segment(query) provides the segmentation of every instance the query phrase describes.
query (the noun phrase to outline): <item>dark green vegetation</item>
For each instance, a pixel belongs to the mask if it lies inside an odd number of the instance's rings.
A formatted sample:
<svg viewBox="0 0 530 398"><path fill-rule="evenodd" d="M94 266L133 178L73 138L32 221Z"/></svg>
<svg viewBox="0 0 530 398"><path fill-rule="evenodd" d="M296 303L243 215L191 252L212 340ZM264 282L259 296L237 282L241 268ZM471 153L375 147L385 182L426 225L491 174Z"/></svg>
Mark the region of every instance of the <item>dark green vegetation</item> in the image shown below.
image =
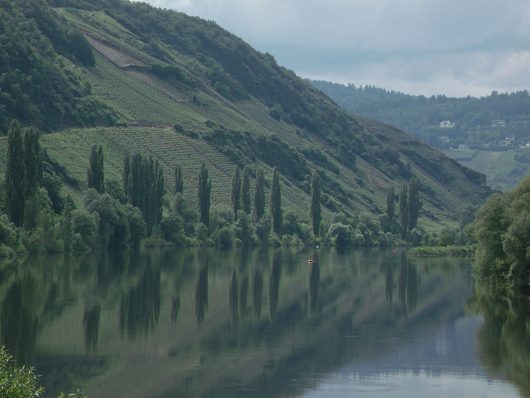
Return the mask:
<svg viewBox="0 0 530 398"><path fill-rule="evenodd" d="M310 81L313 85L329 96L351 114L369 117L390 124L410 133L436 148L444 150L446 155L456 160L464 166L485 174L489 185L497 189L505 190L514 187L522 178L530 172L530 147L525 147L530 141L530 97L527 91L504 94L493 93L489 96L480 98L450 98L443 96L429 97L409 95L368 86L356 88L352 85L344 85L320 81ZM450 122L442 127L444 121Z"/></svg>
<svg viewBox="0 0 530 398"><path fill-rule="evenodd" d="M475 265L477 273L486 285L494 289L509 290L528 293L530 280L530 177L526 177L512 192L504 194L495 194L480 208L473 228L473 232L477 245L475 256Z"/></svg>
<svg viewBox="0 0 530 398"><path fill-rule="evenodd" d="M13 358L4 347L0 347L0 398L31 398L41 396L44 392L44 388L40 386L38 377L35 373L33 369L23 366L16 366ZM57 398L82 398L81 393L73 393L68 395L60 394Z"/></svg>
<svg viewBox="0 0 530 398"><path fill-rule="evenodd" d="M6 131L11 119L16 118L24 124L29 124L44 130L54 130L62 127L76 125L115 124L116 114L101 101L92 95L90 85L84 75L83 68L94 66L95 62L94 54L89 44L81 32L73 25L52 10L41 0L26 0L22 1L0 0L0 88L0 130Z"/></svg>
<svg viewBox="0 0 530 398"><path fill-rule="evenodd" d="M182 228L186 236L226 241L233 226L252 241L268 237L270 226L299 241L312 242L311 211L311 175L316 171L320 174L321 233L327 241L372 245L387 244L399 239L397 232L384 232L379 218L385 213L387 189L407 184L416 176L422 205L419 224L422 233L446 227L454 228L467 207L479 205L489 193L482 176L467 169L399 131L372 121L350 117L325 96L289 71L277 65L272 56L258 52L214 23L128 1L40 0L17 2L4 0L20 9L20 19L36 3L55 23L33 27L42 34L44 30L81 32L93 55L94 62L83 63L57 46L51 46L50 56L63 58L72 70L71 83L92 88L88 96L112 111L122 124L104 128L105 122L96 121L98 128L80 128L85 124L72 118L65 124L79 127L58 131L64 124L50 123L41 128L55 131L40 138L49 169L42 178L55 214L62 216L67 195L72 198L73 208L80 209L85 205L86 172L90 167L88 154L93 146L103 148L104 188L105 206L120 214L112 220L128 220L129 226L120 233L131 245L131 223L138 225L126 202L141 209L148 229L163 240L183 242L176 230ZM162 169L166 173L164 207L151 215L139 201L128 199L128 183L123 184L123 175L132 176L133 166L126 158L135 153L153 165L153 177ZM207 169L211 183L208 218L200 203L196 189L202 163ZM280 172L276 180L281 189L283 222L261 209L269 209L274 168ZM241 208L248 217L240 218L231 205L231 181L235 166L242 170ZM49 90L39 98L54 104L60 103ZM37 126L42 124L7 111L5 117L15 117ZM207 230L195 228L199 218L211 224ZM7 153L7 141L0 138L0 154ZM256 193L257 169L264 174ZM4 156L0 156L0 167L5 168ZM167 176L178 168L175 178ZM153 198L160 201L160 190ZM23 95L32 96L28 88Z"/></svg>
<svg viewBox="0 0 530 398"><path fill-rule="evenodd" d="M321 81L310 81L313 85L329 96L350 113L369 117L392 125L411 133L433 146L442 149L456 148L462 144L474 149L485 149L489 150L515 148L530 142L530 95L526 90L507 94L501 94L494 92L489 96L478 98L474 97L456 98L447 97L442 95L429 97L410 95L369 86L358 87ZM444 121L450 121L455 126L443 128L439 124ZM505 138L513 136L513 140L504 143Z"/></svg>

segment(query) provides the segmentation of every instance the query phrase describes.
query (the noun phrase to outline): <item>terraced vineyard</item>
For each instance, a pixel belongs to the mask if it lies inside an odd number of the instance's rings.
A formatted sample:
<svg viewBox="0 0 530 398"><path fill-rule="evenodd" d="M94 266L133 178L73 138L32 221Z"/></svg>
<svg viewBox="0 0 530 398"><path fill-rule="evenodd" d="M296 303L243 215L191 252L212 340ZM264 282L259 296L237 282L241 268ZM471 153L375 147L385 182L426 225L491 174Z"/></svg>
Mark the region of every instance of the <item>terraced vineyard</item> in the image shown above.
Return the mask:
<svg viewBox="0 0 530 398"><path fill-rule="evenodd" d="M120 181L124 154L137 152L155 157L164 166L168 191L173 190L173 169L178 164L182 165L186 198L194 205L199 166L204 163L208 166L213 184L213 206L229 206L231 178L235 164L264 167L269 180L274 166L282 170L282 194L285 211L293 210L302 220L309 220L309 177L315 169L321 172L324 203L323 216L327 221L338 211L349 215L363 213L374 218L384 212L388 187L404 185L414 174L420 179L420 193L423 204L423 225L435 228L435 222L452 217L456 220L468 205L478 205L489 193L478 174L466 170L441 154L416 141L405 133L373 121L350 117L328 98L292 73L279 66L270 55L258 53L243 42L214 24L180 14L151 9L148 5L117 0L106 8L99 0L61 0L69 7L57 8L57 12L79 28L93 47L96 63L94 67L79 68L92 87L92 95L115 110L121 120L117 126L67 129L42 136L42 145L66 170L84 185L90 147L94 144L103 144L107 179ZM0 169L5 167L5 139L0 139Z"/></svg>

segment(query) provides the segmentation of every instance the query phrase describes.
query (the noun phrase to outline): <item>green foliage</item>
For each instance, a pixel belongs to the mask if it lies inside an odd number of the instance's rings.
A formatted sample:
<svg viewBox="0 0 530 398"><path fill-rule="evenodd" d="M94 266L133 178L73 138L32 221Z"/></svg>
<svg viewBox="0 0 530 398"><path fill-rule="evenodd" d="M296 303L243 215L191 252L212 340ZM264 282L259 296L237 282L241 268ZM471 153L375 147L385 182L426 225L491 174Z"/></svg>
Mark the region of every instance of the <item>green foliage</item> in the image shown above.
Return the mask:
<svg viewBox="0 0 530 398"><path fill-rule="evenodd" d="M139 154L134 154L131 158L126 157L130 162L130 166L128 166L128 175L123 177L128 177L128 182L124 181L123 185L127 187L126 192L128 193L127 200L133 206L138 208L142 212L147 228L147 236L151 235L154 226L159 225L162 220L162 215L163 197L165 193L165 183L163 170L157 159L155 162L152 157L146 158Z"/></svg>
<svg viewBox="0 0 530 398"><path fill-rule="evenodd" d="M205 164L203 163L199 172L198 189L199 215L199 221L207 227L209 226L210 211L211 199L211 190L212 186L211 181L209 177L208 170Z"/></svg>
<svg viewBox="0 0 530 398"><path fill-rule="evenodd" d="M103 193L105 188L104 177L104 164L103 149L101 145L97 146L92 146L89 158L89 167L87 171L87 184L89 189L91 188L95 189L99 193Z"/></svg>
<svg viewBox="0 0 530 398"><path fill-rule="evenodd" d="M408 228L411 230L417 226L418 218L419 218L420 204L418 190L418 184L417 180L414 176L410 182L408 188L408 217L409 219L408 224Z"/></svg>
<svg viewBox="0 0 530 398"><path fill-rule="evenodd" d="M21 226L23 222L26 193L25 179L26 173L24 161L24 155L23 136L22 131L18 122L13 121L10 126L8 137L8 147L7 164L5 180L6 190L6 208L9 219L17 226Z"/></svg>
<svg viewBox="0 0 530 398"><path fill-rule="evenodd" d="M409 212L408 197L408 193L407 186L403 185L400 192L399 199L399 214L401 226L402 228L403 236L407 236L406 235L409 229Z"/></svg>
<svg viewBox="0 0 530 398"><path fill-rule="evenodd" d="M320 174L316 171L312 174L311 182L310 205L310 209L312 225L313 233L317 238L320 234L320 229L322 218L321 214L320 193Z"/></svg>
<svg viewBox="0 0 530 398"><path fill-rule="evenodd" d="M279 177L279 173L277 169L274 169L272 184L271 193L270 206L270 210L272 221L272 227L274 232L279 236L281 235L282 229L283 220L281 198L281 195Z"/></svg>
<svg viewBox="0 0 530 398"><path fill-rule="evenodd" d="M240 209L241 205L241 180L240 169L236 166L234 169L234 173L232 179L232 184L231 199L234 217L237 218L237 214Z"/></svg>
<svg viewBox="0 0 530 398"><path fill-rule="evenodd" d="M530 259L530 178L526 178L509 194L495 195L486 202L480 209L473 227L473 235L476 241L475 266L479 275L493 286L509 286L517 291L529 291L530 270L528 266Z"/></svg>
<svg viewBox="0 0 530 398"><path fill-rule="evenodd" d="M456 148L460 143L475 148L494 149L499 148L499 142L507 136L514 135L515 139L514 145L518 146L527 142L530 131L528 121L530 114L530 96L527 90L512 93L500 94L494 91L488 96L477 98L472 97L456 98L449 98L443 95L427 97L410 95L369 86L359 87L319 81L311 81L313 85L328 95L351 114L369 117L398 127L415 135L434 147L446 149L450 146ZM438 124L446 119L456 124L450 129L441 129ZM492 125L492 120L504 120L504 127ZM449 137L449 142L442 140L441 136Z"/></svg>
<svg viewBox="0 0 530 398"><path fill-rule="evenodd" d="M15 1L11 0L1 0L0 5L0 40L2 44L0 52L0 119L0 131L5 131L10 120L15 118L26 124L33 125L45 130L49 130L70 125L92 125L96 122L115 123L116 118L114 112L100 102L90 96L91 92L79 68L73 65L94 66L94 57L91 47L80 32L61 17L42 0Z"/></svg>
<svg viewBox="0 0 530 398"><path fill-rule="evenodd" d="M394 187L392 186L391 185L387 192L386 209L386 214L390 223L392 221L395 217L395 194Z"/></svg>
<svg viewBox="0 0 530 398"><path fill-rule="evenodd" d="M22 398L37 397L43 394L44 390L39 384L37 376L32 368L22 367L16 367L12 356L8 353L4 347L0 347L0 397L5 398Z"/></svg>
<svg viewBox="0 0 530 398"><path fill-rule="evenodd" d="M85 200L86 210L96 218L98 239L103 248L110 248L117 249L138 246L139 242L146 236L146 225L142 216L139 210L129 204L124 205L107 194L100 194L96 191L91 189L86 193Z"/></svg>
<svg viewBox="0 0 530 398"><path fill-rule="evenodd" d="M243 170L243 177L241 187L241 192L242 210L247 214L251 214L251 204L250 181L250 170L247 166Z"/></svg>
<svg viewBox="0 0 530 398"><path fill-rule="evenodd" d="M174 173L175 179L175 194L179 193L182 194L184 189L184 184L183 180L182 169L180 165L176 165Z"/></svg>
<svg viewBox="0 0 530 398"><path fill-rule="evenodd" d="M265 213L265 180L263 168L259 167L256 173L256 177L254 201L254 219L257 224L263 217Z"/></svg>

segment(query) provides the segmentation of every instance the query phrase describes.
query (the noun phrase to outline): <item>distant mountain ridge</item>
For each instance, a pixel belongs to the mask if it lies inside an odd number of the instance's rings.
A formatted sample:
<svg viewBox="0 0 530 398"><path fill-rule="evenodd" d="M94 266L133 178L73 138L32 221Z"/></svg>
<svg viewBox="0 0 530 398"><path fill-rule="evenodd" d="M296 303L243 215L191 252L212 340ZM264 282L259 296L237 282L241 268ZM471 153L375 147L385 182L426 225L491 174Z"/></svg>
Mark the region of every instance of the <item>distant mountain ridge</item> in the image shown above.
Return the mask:
<svg viewBox="0 0 530 398"><path fill-rule="evenodd" d="M229 202L231 176L235 165L263 166L269 176L274 166L282 173L282 190L286 211L292 211L303 220L309 219L309 178L314 169L322 175L324 218L330 220L335 213L378 215L384 213L386 192L391 185L397 188L414 176L418 178L423 204L423 216L427 224L458 217L467 207L479 205L489 194L482 175L467 169L401 131L371 120L350 116L327 97L290 71L278 65L271 55L260 53L232 34L213 23L179 13L123 0L27 0L0 0L10 7L19 7L15 18L22 19L30 7L41 6L57 25L52 31L80 32L90 49L94 63L84 64L77 58L64 55L52 44L50 50L58 65L68 65L64 81L87 89L83 98L90 98L92 106L77 108L80 119L71 118L65 123L49 120L44 126L53 133L44 135L41 140L50 156L64 166L67 172L81 183L85 181L88 153L93 144L103 145L108 179L120 181L123 158L126 153L139 152L157 158L169 175L177 164L182 164L186 199L195 200L198 169L203 161L209 167L213 182L212 197L214 206L226 206ZM5 159L5 140L0 140L0 159ZM32 119L30 115L24 122L40 127L39 119ZM17 115L6 111L5 120ZM47 37L37 23L36 31ZM173 179L166 178L170 190Z"/></svg>
<svg viewBox="0 0 530 398"><path fill-rule="evenodd" d="M310 81L310 83L331 98L351 114L372 118L393 125L410 133L439 149L447 149L464 145L477 149L504 149L506 137L513 137L513 144L517 147L530 141L530 96L527 89L511 93L501 93L493 92L491 95L479 98L473 97L453 98L442 95L428 97L420 95L411 95L400 92L369 86L346 85L324 81Z"/></svg>

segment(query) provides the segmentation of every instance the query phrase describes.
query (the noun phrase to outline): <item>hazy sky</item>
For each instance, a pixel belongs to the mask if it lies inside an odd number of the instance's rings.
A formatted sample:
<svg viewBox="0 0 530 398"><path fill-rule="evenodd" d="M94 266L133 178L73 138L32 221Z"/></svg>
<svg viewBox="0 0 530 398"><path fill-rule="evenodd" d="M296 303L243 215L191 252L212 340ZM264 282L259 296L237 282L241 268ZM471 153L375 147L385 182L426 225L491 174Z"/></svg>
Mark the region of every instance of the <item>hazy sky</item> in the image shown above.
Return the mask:
<svg viewBox="0 0 530 398"><path fill-rule="evenodd" d="M180 11L215 21L221 26L234 33L261 51L273 54L279 63L293 70L302 76L346 83L367 84L413 93L430 95L440 93L457 96L489 94L492 90L511 91L530 88L530 0L262 0L146 0L151 4Z"/></svg>

